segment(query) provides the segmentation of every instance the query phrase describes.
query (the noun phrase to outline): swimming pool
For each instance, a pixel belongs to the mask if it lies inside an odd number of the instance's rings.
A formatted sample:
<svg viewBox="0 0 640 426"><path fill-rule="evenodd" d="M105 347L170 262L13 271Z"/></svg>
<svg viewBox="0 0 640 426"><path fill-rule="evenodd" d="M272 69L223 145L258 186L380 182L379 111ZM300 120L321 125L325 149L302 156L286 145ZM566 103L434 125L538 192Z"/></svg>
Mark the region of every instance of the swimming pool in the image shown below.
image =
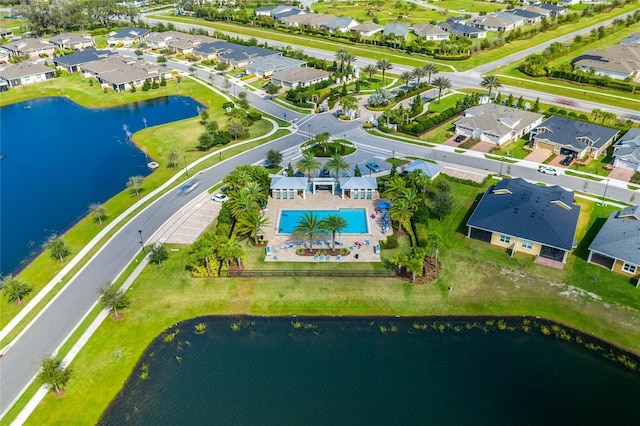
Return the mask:
<svg viewBox="0 0 640 426"><path fill-rule="evenodd" d="M281 210L278 225L278 233L285 234L292 234L300 219L305 213L312 212L318 215L320 220L330 215L336 214L345 218L347 222L347 226L342 232L342 234L368 234L368 224L365 208L344 208L346 209L326 210Z"/></svg>

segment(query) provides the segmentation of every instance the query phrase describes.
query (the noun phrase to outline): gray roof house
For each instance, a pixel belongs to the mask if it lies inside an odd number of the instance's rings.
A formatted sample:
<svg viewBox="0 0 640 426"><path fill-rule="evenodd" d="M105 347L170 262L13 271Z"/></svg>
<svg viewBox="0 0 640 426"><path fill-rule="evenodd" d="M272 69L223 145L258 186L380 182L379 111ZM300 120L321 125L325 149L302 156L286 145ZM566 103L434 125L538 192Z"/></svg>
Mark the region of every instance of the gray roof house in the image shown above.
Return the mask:
<svg viewBox="0 0 640 426"><path fill-rule="evenodd" d="M280 4L276 6L266 6L255 8L253 12L257 16L270 16L276 19L281 19L290 16L307 13L305 11L296 7L289 5Z"/></svg>
<svg viewBox="0 0 640 426"><path fill-rule="evenodd" d="M106 57L117 54L109 50L105 50L87 49L85 50L62 56L54 58L53 61L56 67L64 69L70 73L73 73L79 71L81 65L94 61L106 58Z"/></svg>
<svg viewBox="0 0 640 426"><path fill-rule="evenodd" d="M112 47L121 44L127 48L135 43L143 42L150 33L150 30L145 28L137 28L127 27L121 29L110 32L107 36L107 41L108 45Z"/></svg>
<svg viewBox="0 0 640 426"><path fill-rule="evenodd" d="M628 37L622 40L621 40L619 44L623 46L636 45L640 45L640 33L636 33L632 34Z"/></svg>
<svg viewBox="0 0 640 426"><path fill-rule="evenodd" d="M301 67L307 62L296 59L282 56L280 54L266 57L258 57L251 60L246 66L246 70L248 74L254 74L259 77L263 77L268 76L276 72L289 70Z"/></svg>
<svg viewBox="0 0 640 426"><path fill-rule="evenodd" d="M13 65L7 65L0 67L0 80L5 81L10 87L14 87L42 82L55 77L55 70L47 66L36 63L26 62L21 62Z"/></svg>
<svg viewBox="0 0 640 426"><path fill-rule="evenodd" d="M375 34L383 30L384 26L375 23L371 21L369 21L358 25L351 28L351 31L355 32L359 32L362 36L367 37L373 36Z"/></svg>
<svg viewBox="0 0 640 426"><path fill-rule="evenodd" d="M542 258L565 263L567 254L575 245L574 239L581 207L574 204L573 193L558 186L542 187L528 182L521 178L509 179L505 178L493 186L489 187L478 204L467 223L468 237L509 249L512 255L517 251L538 256Z"/></svg>
<svg viewBox="0 0 640 426"><path fill-rule="evenodd" d="M532 130L530 138L532 146L536 148L548 149L559 155L570 155L576 158L581 159L589 155L596 158L603 154L612 143L619 132L618 130L586 122L579 121L557 116L553 116Z"/></svg>
<svg viewBox="0 0 640 426"><path fill-rule="evenodd" d="M502 13L507 14L511 14L523 19L525 23L530 24L534 24L539 22L548 14L539 13L535 11L522 8L514 8L516 9L503 11Z"/></svg>
<svg viewBox="0 0 640 426"><path fill-rule="evenodd" d="M471 39L477 39L486 38L487 34L486 30L472 26L463 24L454 19L450 18L443 22L439 23L438 27L445 31L455 35Z"/></svg>
<svg viewBox="0 0 640 426"><path fill-rule="evenodd" d="M562 6L548 3L535 3L533 6L547 10L551 12L550 16L552 16L563 15L567 13L567 8L566 8Z"/></svg>
<svg viewBox="0 0 640 426"><path fill-rule="evenodd" d="M330 74L323 70L305 67L297 67L291 69L274 72L271 77L271 82L276 85L286 87L292 89L300 86L303 87L307 87L313 84L330 79Z"/></svg>
<svg viewBox="0 0 640 426"><path fill-rule="evenodd" d="M440 174L444 167L434 163L428 162L420 160L414 160L413 162L403 168L403 173L411 173L415 171L419 171L428 176L432 180L436 178Z"/></svg>
<svg viewBox="0 0 640 426"><path fill-rule="evenodd" d="M622 80L629 78L640 78L640 43L626 46L618 45L611 46L605 50L594 50L588 51L575 59L572 63L573 66L587 72L593 69L596 75L609 76L610 78Z"/></svg>
<svg viewBox="0 0 640 426"><path fill-rule="evenodd" d="M494 143L499 146L505 143L517 140L525 135L534 128L542 123L543 115L493 103L488 103L467 109L462 117L454 123L456 127L456 133L469 137L473 137L482 141Z"/></svg>
<svg viewBox="0 0 640 426"><path fill-rule="evenodd" d="M69 49L82 50L82 49L95 47L95 42L93 38L88 34L70 33L62 33L57 35L50 38L49 41L51 44L60 49Z"/></svg>
<svg viewBox="0 0 640 426"><path fill-rule="evenodd" d="M383 29L383 34L390 36L400 37L407 38L409 33L409 25L400 23L387 23Z"/></svg>
<svg viewBox="0 0 640 426"><path fill-rule="evenodd" d="M9 51L11 56L27 56L31 59L36 60L41 59L42 56L53 57L55 52L54 46L46 39L39 39L23 38L3 45L3 47Z"/></svg>
<svg viewBox="0 0 640 426"><path fill-rule="evenodd" d="M308 13L310 14L295 15L286 17L280 20L284 25L292 27L301 27L318 28L335 20L337 18L333 15L327 14L322 14Z"/></svg>
<svg viewBox="0 0 640 426"><path fill-rule="evenodd" d="M620 167L636 171L640 171L640 129L636 128L632 128L619 139L614 146L613 157L615 167Z"/></svg>
<svg viewBox="0 0 640 426"><path fill-rule="evenodd" d="M163 76L166 79L171 78L171 70L157 64L148 63L148 62L118 55L113 55L106 58L81 65L80 68L85 77L95 78L105 88L111 88L116 91L130 90L132 84L137 87L142 86L146 80L160 81Z"/></svg>
<svg viewBox="0 0 640 426"><path fill-rule="evenodd" d="M341 198L345 198L346 195L353 199L373 199L374 193L378 188L377 182L375 177L343 177L339 179L339 183L341 192Z"/></svg>
<svg viewBox="0 0 640 426"><path fill-rule="evenodd" d="M345 32L350 31L354 27L360 24L355 19L347 17L339 17L321 26L330 31L334 31Z"/></svg>
<svg viewBox="0 0 640 426"><path fill-rule="evenodd" d="M213 59L218 58L227 61L235 68L241 68L245 67L252 61L259 58L277 58L282 54L274 50L264 48L256 46L247 46L225 41L217 41L210 43L203 43L193 49L193 53L197 54L207 59Z"/></svg>
<svg viewBox="0 0 640 426"><path fill-rule="evenodd" d="M182 51L186 50L190 50L203 43L217 42L217 39L207 36L184 33L176 31L167 31L165 32L153 32L149 34L146 40L147 46L153 49L172 48L181 53L191 53Z"/></svg>
<svg viewBox="0 0 640 426"><path fill-rule="evenodd" d="M280 176L271 178L270 191L272 198L277 199L287 199L294 200L299 195L304 199L306 198L306 194L308 187L308 181L306 177L297 177Z"/></svg>
<svg viewBox="0 0 640 426"><path fill-rule="evenodd" d="M493 14L488 14L490 15L478 16L473 18L467 21L467 24L483 29L487 31L503 32L508 31L514 29L517 25L515 21L506 17L500 16Z"/></svg>
<svg viewBox="0 0 640 426"><path fill-rule="evenodd" d="M433 41L448 40L449 38L449 33L434 25L430 24L417 24L413 26L413 31L417 37L423 37L427 40L435 40Z"/></svg>
<svg viewBox="0 0 640 426"><path fill-rule="evenodd" d="M613 211L590 245L589 250L588 262L605 267L617 273L638 279L640 272L640 206L630 206L618 211Z"/></svg>

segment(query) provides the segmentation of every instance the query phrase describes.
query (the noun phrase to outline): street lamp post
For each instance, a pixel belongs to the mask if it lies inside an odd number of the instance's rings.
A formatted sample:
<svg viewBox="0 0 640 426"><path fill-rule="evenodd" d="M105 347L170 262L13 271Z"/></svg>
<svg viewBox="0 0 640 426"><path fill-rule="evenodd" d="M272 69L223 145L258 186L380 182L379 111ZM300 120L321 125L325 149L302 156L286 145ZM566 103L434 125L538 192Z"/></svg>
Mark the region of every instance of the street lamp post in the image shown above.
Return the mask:
<svg viewBox="0 0 640 426"><path fill-rule="evenodd" d="M311 126L309 123L308 127L309 131L308 130L309 144L311 141Z"/></svg>
<svg viewBox="0 0 640 426"><path fill-rule="evenodd" d="M183 157L185 165L185 173L188 177L189 175L187 164L186 155L184 156Z"/></svg>
<svg viewBox="0 0 640 426"><path fill-rule="evenodd" d="M501 157L500 162L500 171L499 176L502 176L502 173L504 161L504 157Z"/></svg>
<svg viewBox="0 0 640 426"><path fill-rule="evenodd" d="M609 179L607 177L605 187L603 194L603 203L604 203L606 196L606 191L607 193Z"/></svg>
<svg viewBox="0 0 640 426"><path fill-rule="evenodd" d="M140 243L142 247L143 254L146 254L146 250L144 245L144 241L142 235L142 230L138 230L138 232L140 236Z"/></svg>

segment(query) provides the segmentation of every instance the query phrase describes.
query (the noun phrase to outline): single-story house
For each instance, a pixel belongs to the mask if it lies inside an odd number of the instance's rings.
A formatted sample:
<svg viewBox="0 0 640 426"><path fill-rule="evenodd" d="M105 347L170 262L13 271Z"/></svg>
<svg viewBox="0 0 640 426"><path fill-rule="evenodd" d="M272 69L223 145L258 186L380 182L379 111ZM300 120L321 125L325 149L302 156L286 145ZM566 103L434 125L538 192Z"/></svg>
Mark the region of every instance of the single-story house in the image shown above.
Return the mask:
<svg viewBox="0 0 640 426"><path fill-rule="evenodd" d="M225 41L217 41L215 42L201 44L193 49L193 53L198 55L206 59L216 59L227 61L233 68L244 68L252 61L259 58L276 58L281 56L281 52L256 46L248 46L232 43Z"/></svg>
<svg viewBox="0 0 640 426"><path fill-rule="evenodd" d="M279 54L271 56L254 58L246 65L246 72L263 78L271 75L276 72L285 71L299 68L306 64L307 62L296 59L282 56Z"/></svg>
<svg viewBox="0 0 640 426"><path fill-rule="evenodd" d="M3 45L3 47L9 51L11 56L27 56L33 60L37 60L43 57L53 57L55 52L54 46L45 39L39 39L23 38Z"/></svg>
<svg viewBox="0 0 640 426"><path fill-rule="evenodd" d="M259 7L254 9L254 15L259 16L270 16L276 19L281 19L290 16L302 14L306 13L305 11L294 6L280 4L275 6L267 6Z"/></svg>
<svg viewBox="0 0 640 426"><path fill-rule="evenodd" d="M2 47L0 47L0 65L3 64L8 64L10 59L11 54L10 53L8 50Z"/></svg>
<svg viewBox="0 0 640 426"><path fill-rule="evenodd" d="M275 199L284 199L294 200L300 196L305 200L308 187L307 177L297 177L279 176L271 178L270 191L271 197Z"/></svg>
<svg viewBox="0 0 640 426"><path fill-rule="evenodd" d="M567 8L559 5L548 3L536 3L532 6L550 11L550 16L554 16L565 15L567 12Z"/></svg>
<svg viewBox="0 0 640 426"><path fill-rule="evenodd" d="M58 57L54 58L53 62L57 68L63 69L70 73L73 73L79 71L81 65L94 61L100 60L117 53L110 50L105 50L87 49L82 51L81 51Z"/></svg>
<svg viewBox="0 0 640 426"><path fill-rule="evenodd" d="M488 188L467 223L468 230L467 237L509 249L513 256L517 251L565 263L568 254L575 246L574 239L581 207L575 204L573 193L558 186L543 187L528 182L521 178L505 179Z"/></svg>
<svg viewBox="0 0 640 426"><path fill-rule="evenodd" d="M541 22L543 18L547 16L548 12L543 13L539 13L535 11L530 9L520 8L516 8L511 10L506 10L501 13L505 14L509 14L517 17L524 20L524 23L529 24L535 24Z"/></svg>
<svg viewBox="0 0 640 426"><path fill-rule="evenodd" d="M341 198L345 199L345 195L353 199L373 199L378 188L376 178L374 177L344 177L339 179L339 186L341 193Z"/></svg>
<svg viewBox="0 0 640 426"><path fill-rule="evenodd" d="M403 173L411 173L415 171L418 171L428 176L432 180L436 178L440 174L444 167L438 164L420 160L414 160L413 162L403 168Z"/></svg>
<svg viewBox="0 0 640 426"><path fill-rule="evenodd" d="M329 31L347 32L358 25L359 25L359 22L352 18L346 17L339 17L321 26Z"/></svg>
<svg viewBox="0 0 640 426"><path fill-rule="evenodd" d="M640 171L640 129L636 128L632 128L619 139L614 146L613 157L615 167L620 167L636 171Z"/></svg>
<svg viewBox="0 0 640 426"><path fill-rule="evenodd" d="M532 130L530 138L532 147L551 150L555 153L561 155L570 155L576 158L581 159L589 155L596 158L605 153L606 149L612 144L619 131L614 129L586 122L579 121L557 116L553 116Z"/></svg>
<svg viewBox="0 0 640 426"><path fill-rule="evenodd" d="M636 33L632 34L628 37L622 40L621 40L619 44L623 46L627 46L640 45L640 33Z"/></svg>
<svg viewBox="0 0 640 426"><path fill-rule="evenodd" d="M80 50L88 48L95 48L95 42L93 38L89 34L71 33L62 33L57 35L50 38L49 41L52 45L59 49L71 49Z"/></svg>
<svg viewBox="0 0 640 426"><path fill-rule="evenodd" d="M110 32L107 36L107 41L108 45L112 47L121 44L126 47L131 46L136 43L141 43L145 41L147 37L150 33L150 30L145 28L137 28L127 27L121 29Z"/></svg>
<svg viewBox="0 0 640 426"><path fill-rule="evenodd" d="M136 87L142 86L146 80L159 82L163 76L166 79L173 77L170 70L158 64L154 64L144 61L118 55L113 55L100 60L87 63L80 66L81 71L86 78L96 78L102 87L109 88L119 92L130 89L132 84Z"/></svg>
<svg viewBox="0 0 640 426"><path fill-rule="evenodd" d="M298 67L290 69L274 72L271 77L271 82L276 85L291 89L301 86L302 87L306 87L319 82L329 80L330 74L323 70L305 67Z"/></svg>
<svg viewBox="0 0 640 426"><path fill-rule="evenodd" d="M351 32L358 32L364 37L370 37L384 29L384 26L375 23L370 21L357 25L351 28Z"/></svg>
<svg viewBox="0 0 640 426"><path fill-rule="evenodd" d="M423 37L427 40L438 41L445 40L449 40L449 33L434 25L430 24L417 24L413 26L413 31L415 35L419 37Z"/></svg>
<svg viewBox="0 0 640 426"><path fill-rule="evenodd" d="M195 47L203 43L207 43L216 42L216 39L208 36L189 34L176 31L168 31L164 32L153 32L149 34L146 40L146 45L153 49L171 48L175 50L179 53L183 53L187 54L192 52ZM188 53L184 51L188 49Z"/></svg>
<svg viewBox="0 0 640 426"><path fill-rule="evenodd" d="M12 38L14 35L12 31L13 30L8 29L0 28L0 38Z"/></svg>
<svg viewBox="0 0 640 426"><path fill-rule="evenodd" d="M640 77L640 44L626 46L618 45L611 46L605 50L594 50L588 51L575 59L572 63L573 67L580 69L585 72L589 72L593 69L596 75L607 76L614 79L623 80L629 78L636 78Z"/></svg>
<svg viewBox="0 0 640 426"><path fill-rule="evenodd" d="M409 25L405 24L397 23L387 23L383 29L383 35L398 37L403 38L407 38L409 34Z"/></svg>
<svg viewBox="0 0 640 426"><path fill-rule="evenodd" d="M534 128L542 123L543 115L536 113L493 103L488 103L470 108L465 111L463 117L458 120L454 123L456 127L456 133L469 137L473 137L482 141L494 143L499 146L505 143L517 140L527 134Z"/></svg>
<svg viewBox="0 0 640 426"><path fill-rule="evenodd" d="M487 31L503 32L511 30L516 27L516 23L512 20L506 19L502 17L499 17L493 14L489 14L491 15L478 16L474 18L467 21L467 24L483 29Z"/></svg>
<svg viewBox="0 0 640 426"><path fill-rule="evenodd" d="M335 20L337 18L333 15L329 14L323 14L307 13L309 14L295 15L286 17L281 19L281 21L285 26L292 27L304 27L313 28L317 29Z"/></svg>
<svg viewBox="0 0 640 426"><path fill-rule="evenodd" d="M450 18L443 22L439 23L438 26L440 28L444 31L452 34L471 39L479 39L486 38L487 34L486 30L472 26L464 24L454 19Z"/></svg>
<svg viewBox="0 0 640 426"><path fill-rule="evenodd" d="M540 15L544 18L548 18L552 15L552 11L550 9L546 8L540 7L540 3L536 5L526 5L519 8L519 9L527 11L534 12ZM565 8L559 7L560 9L564 9Z"/></svg>
<svg viewBox="0 0 640 426"><path fill-rule="evenodd" d="M588 262L602 266L620 274L635 278L640 278L640 206L630 206L618 211L612 212L590 245L589 250Z"/></svg>
<svg viewBox="0 0 640 426"><path fill-rule="evenodd" d="M32 84L55 78L55 70L47 66L41 64L28 62L21 62L13 65L7 65L0 67L0 80L6 81L8 86L13 87Z"/></svg>

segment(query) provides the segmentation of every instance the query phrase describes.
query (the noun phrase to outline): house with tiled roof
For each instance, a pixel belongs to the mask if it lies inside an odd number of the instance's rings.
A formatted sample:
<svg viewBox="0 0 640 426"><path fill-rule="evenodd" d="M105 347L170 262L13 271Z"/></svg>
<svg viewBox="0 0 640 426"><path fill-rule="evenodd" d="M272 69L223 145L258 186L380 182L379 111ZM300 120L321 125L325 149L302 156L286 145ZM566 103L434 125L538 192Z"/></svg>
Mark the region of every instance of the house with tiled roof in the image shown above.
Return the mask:
<svg viewBox="0 0 640 426"><path fill-rule="evenodd" d="M220 40L209 43L202 43L193 49L193 53L205 59L220 59L229 62L235 68L244 68L254 59L267 57L274 58L282 54L277 51L256 46L247 46Z"/></svg>
<svg viewBox="0 0 640 426"><path fill-rule="evenodd" d="M438 41L445 40L449 40L449 33L448 33L435 25L429 24L417 24L413 26L413 31L415 35L419 37L423 37L427 40Z"/></svg>
<svg viewBox="0 0 640 426"><path fill-rule="evenodd" d="M445 22L438 23L438 27L447 32L452 34L471 39L479 39L486 38L487 34L486 30L469 25L463 23L458 20L452 18L448 18Z"/></svg>
<svg viewBox="0 0 640 426"><path fill-rule="evenodd" d="M640 273L640 206L630 206L618 211L612 212L590 245L589 250L588 262L604 267L614 272L636 279L636 287Z"/></svg>
<svg viewBox="0 0 640 426"><path fill-rule="evenodd" d="M192 53L193 49L203 43L217 42L217 39L207 36L184 33L176 31L167 31L165 32L153 32L149 34L146 40L147 46L153 49L157 49L170 48L175 50L179 53L186 54Z"/></svg>
<svg viewBox="0 0 640 426"><path fill-rule="evenodd" d="M71 49L80 50L88 48L95 48L95 42L93 38L89 34L77 33L62 33L57 35L50 38L49 41L52 45L59 49Z"/></svg>
<svg viewBox="0 0 640 426"><path fill-rule="evenodd" d="M290 69L274 72L271 77L271 82L276 85L285 87L291 89L298 87L307 87L313 84L320 83L318 82L329 80L330 74L323 70L305 67L298 67Z"/></svg>
<svg viewBox="0 0 640 426"><path fill-rule="evenodd" d="M502 11L502 14L507 14L512 15L524 20L524 23L532 25L540 22L543 18L547 16L547 14L539 13L535 11L529 9L519 8L514 8L516 9Z"/></svg>
<svg viewBox="0 0 640 426"><path fill-rule="evenodd" d="M253 59L247 64L246 68L247 74L254 74L259 77L264 77L269 76L277 72L295 69L301 67L307 63L300 60L279 55L273 55L275 56L259 57Z"/></svg>
<svg viewBox="0 0 640 426"><path fill-rule="evenodd" d="M589 72L593 69L596 75L607 76L614 79L624 80L630 78L640 78L640 44L630 45L617 45L611 46L605 50L591 50L584 53L574 60L572 64L574 68L580 69L585 72Z"/></svg>
<svg viewBox="0 0 640 426"><path fill-rule="evenodd" d="M530 140L533 147L550 150L556 154L571 156L580 159L590 156L597 158L605 153L607 148L612 144L619 132L617 129L607 127L562 117L553 116L535 128L531 130Z"/></svg>
<svg viewBox="0 0 640 426"><path fill-rule="evenodd" d="M63 69L70 73L78 72L83 64L103 59L116 53L110 50L105 50L88 49L58 57L54 58L53 62L56 67L60 69Z"/></svg>
<svg viewBox="0 0 640 426"><path fill-rule="evenodd" d="M502 32L508 31L514 29L516 26L516 22L514 20L496 16L495 14L488 14L490 15L478 16L467 21L466 22L467 25L472 25L478 28L483 29L487 31Z"/></svg>
<svg viewBox="0 0 640 426"><path fill-rule="evenodd" d="M370 37L379 32L383 31L384 26L375 23L371 21L368 21L353 27L351 30L353 32L359 32L362 36L366 37Z"/></svg>
<svg viewBox="0 0 640 426"><path fill-rule="evenodd" d="M27 56L33 60L37 60L43 57L54 57L55 47L46 39L38 39L24 38L22 39L16 40L3 45L4 48L10 52L10 56Z"/></svg>
<svg viewBox="0 0 640 426"><path fill-rule="evenodd" d="M614 146L613 156L614 166L632 170L640 172L640 129L636 128L632 128L619 139Z"/></svg>
<svg viewBox="0 0 640 426"><path fill-rule="evenodd" d="M519 252L558 262L566 263L567 255L575 246L575 236L581 207L574 203L574 194L558 186L539 186L520 178L510 179L505 178L487 189L467 223L468 230L467 237L489 243L509 250L512 255Z"/></svg>
<svg viewBox="0 0 640 426"><path fill-rule="evenodd" d="M433 180L440 174L444 167L439 164L421 160L415 160L403 168L402 173L410 173L418 171L424 174Z"/></svg>
<svg viewBox="0 0 640 426"><path fill-rule="evenodd" d="M465 111L462 117L454 123L458 134L478 139L482 141L494 143L499 146L506 143L517 140L525 135L534 128L542 123L543 115L527 111L492 103L488 103L470 108Z"/></svg>
<svg viewBox="0 0 640 426"><path fill-rule="evenodd" d="M143 85L145 81L158 82L163 78L168 79L172 77L171 70L158 64L154 64L133 58L118 55L114 55L100 60L87 63L80 66L81 71L86 78L94 78L100 83L103 88L110 88L118 92L131 89L132 86L139 87Z"/></svg>
<svg viewBox="0 0 640 426"><path fill-rule="evenodd" d="M21 63L0 66L0 80L5 81L9 87L14 87L38 83L50 79L55 78L55 70L47 66L41 64L29 62L19 62Z"/></svg>
<svg viewBox="0 0 640 426"><path fill-rule="evenodd" d="M550 11L550 16L557 16L564 15L567 13L568 9L565 7L559 5L548 3L536 3L532 6Z"/></svg>

